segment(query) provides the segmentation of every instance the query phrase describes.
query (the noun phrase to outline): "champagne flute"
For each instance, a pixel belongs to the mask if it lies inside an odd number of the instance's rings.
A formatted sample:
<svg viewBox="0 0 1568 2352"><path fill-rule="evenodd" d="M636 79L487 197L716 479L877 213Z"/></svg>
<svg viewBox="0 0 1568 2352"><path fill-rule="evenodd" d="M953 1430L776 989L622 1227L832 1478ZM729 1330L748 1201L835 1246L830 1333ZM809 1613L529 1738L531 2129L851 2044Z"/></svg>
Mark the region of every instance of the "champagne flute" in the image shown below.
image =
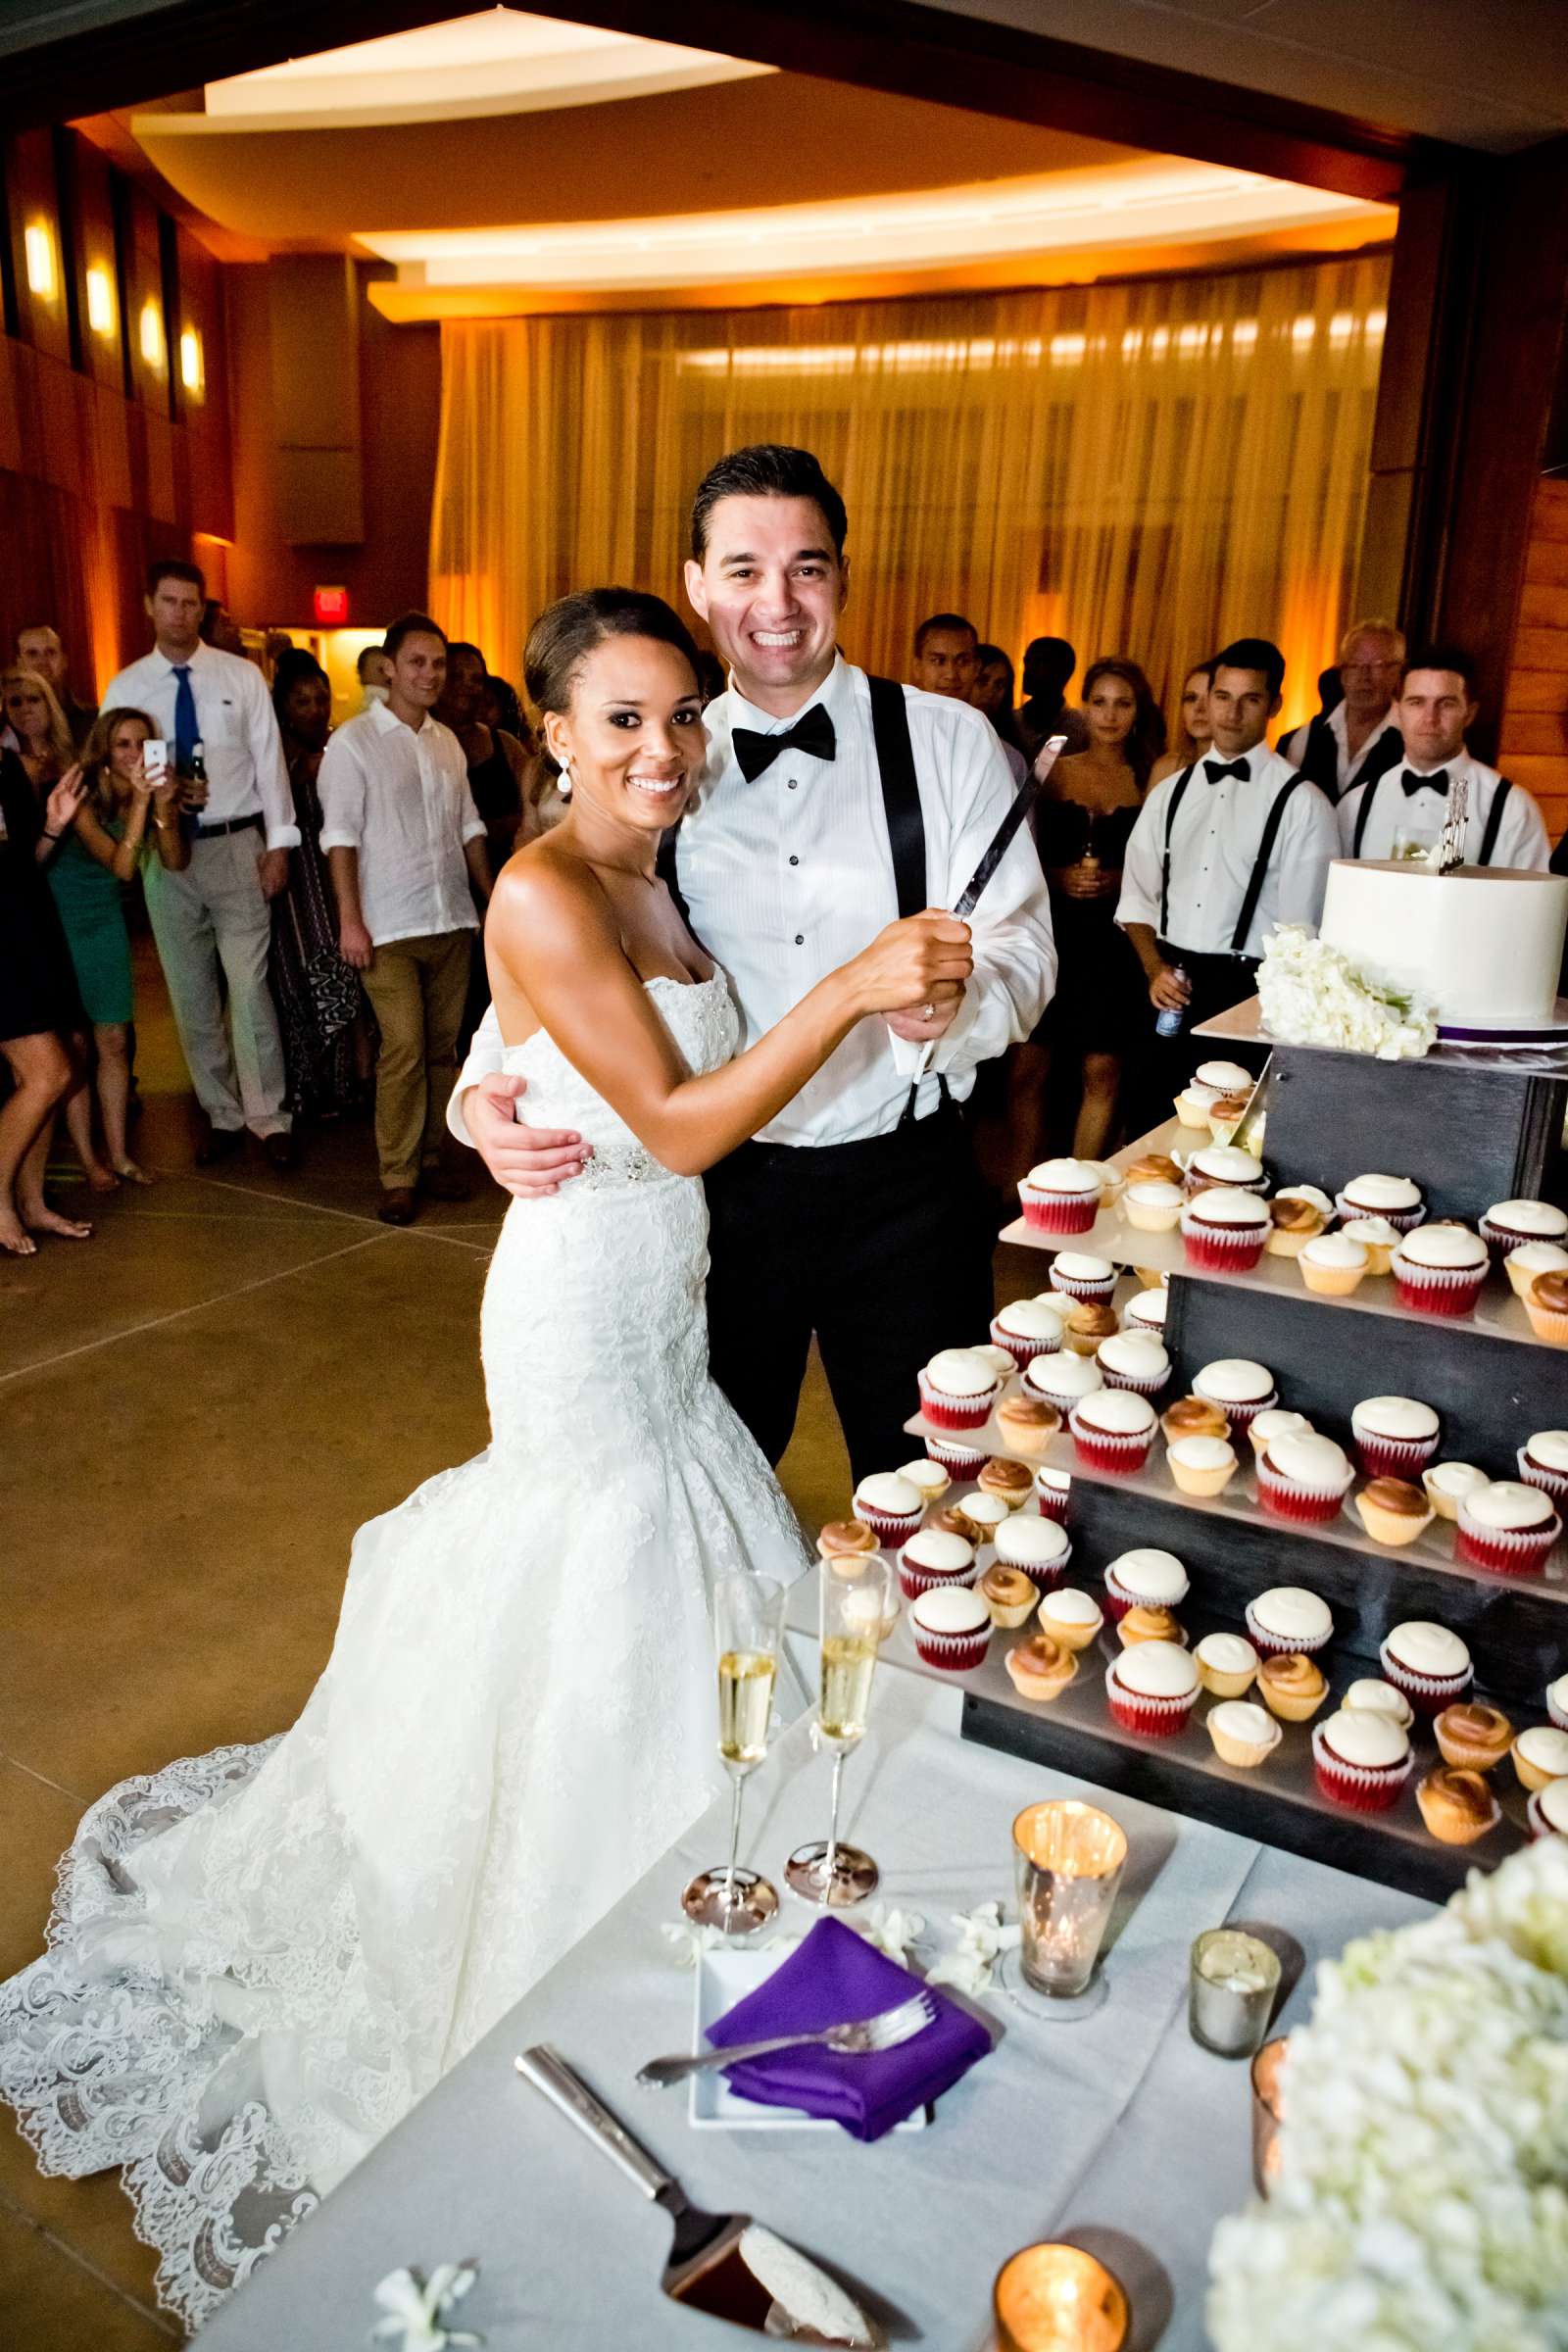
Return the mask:
<svg viewBox="0 0 1568 2352"><path fill-rule="evenodd" d="M778 1890L757 1872L737 1867L743 1792L746 1779L766 1754L783 1622L785 1589L774 1580L739 1572L722 1578L714 1589L713 1617L718 1668L719 1750L732 1786L728 1867L702 1871L683 1890L682 1907L689 1919L737 1937L754 1934L775 1916L778 1908Z"/></svg>
<svg viewBox="0 0 1568 2352"><path fill-rule="evenodd" d="M785 1873L790 1889L808 1901L826 1908L847 1908L870 1896L879 1883L878 1865L867 1853L839 1839L838 1831L843 1767L848 1753L858 1743L866 1728L870 1693L880 1643L898 1617L898 1599L891 1563L880 1553L822 1559L820 1574L820 1678L816 1732L834 1752L829 1838L801 1846L789 1859Z"/></svg>

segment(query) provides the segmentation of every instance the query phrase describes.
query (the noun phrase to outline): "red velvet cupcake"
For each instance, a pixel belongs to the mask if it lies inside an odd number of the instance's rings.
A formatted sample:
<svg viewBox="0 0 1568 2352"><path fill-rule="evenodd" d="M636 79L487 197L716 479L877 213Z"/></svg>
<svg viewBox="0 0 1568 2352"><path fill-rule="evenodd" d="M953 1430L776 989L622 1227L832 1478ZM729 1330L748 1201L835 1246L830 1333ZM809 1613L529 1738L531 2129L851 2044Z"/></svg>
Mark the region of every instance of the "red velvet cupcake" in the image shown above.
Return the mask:
<svg viewBox="0 0 1568 2352"><path fill-rule="evenodd" d="M1001 1308L990 1325L991 1339L999 1347L1005 1349L1019 1369L1038 1356L1057 1351L1061 1347L1064 1328L1064 1311L1040 1298L1025 1298Z"/></svg>
<svg viewBox="0 0 1568 2352"><path fill-rule="evenodd" d="M1117 1270L1110 1261L1095 1254L1064 1250L1056 1254L1051 1265L1049 1280L1054 1291L1075 1300L1108 1304L1113 1296L1117 1280Z"/></svg>
<svg viewBox="0 0 1568 2352"><path fill-rule="evenodd" d="M1062 1156L1039 1164L1017 1185L1024 1222L1037 1231L1068 1236L1086 1232L1095 1224L1100 1208L1102 1180L1097 1168L1084 1161Z"/></svg>
<svg viewBox="0 0 1568 2352"><path fill-rule="evenodd" d="M1409 1480L1417 1478L1436 1453L1441 1434L1438 1412L1420 1400L1398 1396L1378 1396L1357 1402L1351 1417L1352 1446L1360 1468L1368 1478L1391 1477Z"/></svg>
<svg viewBox="0 0 1568 2352"><path fill-rule="evenodd" d="M1456 1557L1497 1574L1526 1575L1541 1573L1562 1530L1562 1522L1550 1494L1536 1486L1500 1480L1478 1488L1461 1496L1458 1508Z"/></svg>
<svg viewBox="0 0 1568 2352"><path fill-rule="evenodd" d="M983 1662L992 1630L991 1616L984 1600L970 1588L927 1591L910 1604L909 1623L917 1652L925 1664L950 1672L970 1672Z"/></svg>
<svg viewBox="0 0 1568 2352"><path fill-rule="evenodd" d="M1189 1650L1174 1642L1157 1640L1140 1642L1122 1652L1106 1672L1105 1684L1108 1706L1113 1719L1124 1730L1144 1738L1175 1737L1187 1728L1200 1684L1197 1667Z"/></svg>
<svg viewBox="0 0 1568 2352"><path fill-rule="evenodd" d="M1314 1726L1312 1737L1314 1775L1320 1791L1333 1802L1348 1809L1365 1813L1386 1812L1396 1804L1410 1776L1412 1761L1408 1736L1391 1717L1365 1710L1341 1711Z"/></svg>
<svg viewBox="0 0 1568 2352"><path fill-rule="evenodd" d="M1180 1220L1187 1264L1201 1272L1238 1273L1257 1266L1271 1229L1268 1209L1254 1194L1229 1185L1200 1192L1185 1204Z"/></svg>
<svg viewBox="0 0 1568 2352"><path fill-rule="evenodd" d="M1275 1516L1307 1525L1326 1524L1338 1517L1354 1475L1350 1460L1334 1441L1314 1433L1306 1435L1279 1437L1261 1450L1256 1465L1258 1499L1263 1508Z"/></svg>
<svg viewBox="0 0 1568 2352"><path fill-rule="evenodd" d="M1479 1236L1460 1225L1440 1223L1418 1227L1405 1235L1390 1262L1400 1303L1421 1313L1460 1318L1473 1312L1485 1284L1490 1262L1488 1248Z"/></svg>
<svg viewBox="0 0 1568 2352"><path fill-rule="evenodd" d="M972 1348L950 1348L940 1350L918 1374L921 1410L927 1421L940 1430L962 1431L980 1428L987 1421L1004 1385L996 1368Z"/></svg>
<svg viewBox="0 0 1568 2352"><path fill-rule="evenodd" d="M1146 1465L1158 1420L1148 1398L1130 1390L1101 1389L1084 1397L1069 1413L1068 1422L1078 1457L1085 1465L1103 1471L1132 1474Z"/></svg>
<svg viewBox="0 0 1568 2352"><path fill-rule="evenodd" d="M951 1479L961 1483L975 1478L989 1456L989 1449L970 1441L927 1432L925 1440L926 1456L947 1471Z"/></svg>
<svg viewBox="0 0 1568 2352"><path fill-rule="evenodd" d="M913 1534L899 1555L899 1580L906 1598L912 1600L928 1591L946 1587L973 1587L976 1575L976 1557L972 1544L955 1533L936 1528L924 1528Z"/></svg>
<svg viewBox="0 0 1568 2352"><path fill-rule="evenodd" d="M1036 1472L1035 1493L1039 1515L1059 1524L1065 1524L1069 1509L1071 1474L1057 1467L1044 1465Z"/></svg>
<svg viewBox="0 0 1568 2352"><path fill-rule="evenodd" d="M854 1498L854 1517L873 1531L882 1544L900 1545L907 1542L920 1528L926 1501L916 1487L896 1472L870 1474L857 1487Z"/></svg>
<svg viewBox="0 0 1568 2352"><path fill-rule="evenodd" d="M1381 1644L1380 1661L1385 1679L1403 1694L1417 1714L1433 1719L1446 1706L1463 1698L1473 1683L1473 1667L1467 1646L1460 1638L1442 1625L1426 1621L1405 1621L1394 1627Z"/></svg>

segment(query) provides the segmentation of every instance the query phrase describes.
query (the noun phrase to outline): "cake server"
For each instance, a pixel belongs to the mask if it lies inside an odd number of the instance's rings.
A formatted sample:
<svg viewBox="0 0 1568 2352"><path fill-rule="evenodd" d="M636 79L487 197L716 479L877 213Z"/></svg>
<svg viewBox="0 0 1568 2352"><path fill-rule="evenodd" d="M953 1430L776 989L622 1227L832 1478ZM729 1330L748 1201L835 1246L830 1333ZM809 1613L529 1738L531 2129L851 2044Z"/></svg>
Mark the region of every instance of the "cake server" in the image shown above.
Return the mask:
<svg viewBox="0 0 1568 2352"><path fill-rule="evenodd" d="M882 2333L842 2288L804 2255L743 2214L711 2215L693 2205L672 2176L644 2148L555 2050L539 2044L514 2058L515 2070L604 2151L641 2193L663 2208L673 2222L673 2240L661 2281L664 2295L689 2307L777 2340L797 2333L824 2346L869 2347L883 2343Z"/></svg>

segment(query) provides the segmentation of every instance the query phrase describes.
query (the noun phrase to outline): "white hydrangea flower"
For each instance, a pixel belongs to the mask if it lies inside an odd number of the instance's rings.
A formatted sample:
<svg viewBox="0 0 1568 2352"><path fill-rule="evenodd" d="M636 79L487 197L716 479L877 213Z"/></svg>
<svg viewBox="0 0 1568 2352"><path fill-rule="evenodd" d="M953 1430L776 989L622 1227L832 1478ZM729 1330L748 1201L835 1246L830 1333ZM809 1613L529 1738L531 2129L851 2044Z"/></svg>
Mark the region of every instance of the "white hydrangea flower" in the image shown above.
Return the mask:
<svg viewBox="0 0 1568 2352"><path fill-rule="evenodd" d="M1385 1059L1418 1057L1428 1053L1438 1037L1435 1006L1390 978L1351 963L1344 954L1298 925L1279 925L1269 939L1256 980L1264 1026L1272 1037L1284 1043L1310 1044L1366 1054Z"/></svg>

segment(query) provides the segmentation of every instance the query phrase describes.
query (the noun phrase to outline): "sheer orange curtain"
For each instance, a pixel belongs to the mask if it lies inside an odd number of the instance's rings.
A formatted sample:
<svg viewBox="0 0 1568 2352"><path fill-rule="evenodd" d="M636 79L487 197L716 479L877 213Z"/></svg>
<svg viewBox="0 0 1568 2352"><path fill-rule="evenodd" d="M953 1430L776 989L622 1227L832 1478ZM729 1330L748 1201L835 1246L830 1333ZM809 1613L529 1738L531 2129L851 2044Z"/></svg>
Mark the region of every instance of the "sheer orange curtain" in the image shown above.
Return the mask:
<svg viewBox="0 0 1568 2352"><path fill-rule="evenodd" d="M622 580L677 596L690 494L708 464L738 443L772 438L813 447L849 502L854 589L843 634L854 657L897 676L906 672L914 624L929 611L958 609L1015 656L1035 633L1070 636L1084 664L1105 651L1132 654L1168 704L1187 665L1230 634L1273 634L1289 658L1285 725L1315 708L1315 680L1348 618L1358 552L1388 276L1384 255L1246 272L1027 293L762 311L558 317L444 324L442 422L430 542L435 613L514 676L530 618L573 586Z"/></svg>

